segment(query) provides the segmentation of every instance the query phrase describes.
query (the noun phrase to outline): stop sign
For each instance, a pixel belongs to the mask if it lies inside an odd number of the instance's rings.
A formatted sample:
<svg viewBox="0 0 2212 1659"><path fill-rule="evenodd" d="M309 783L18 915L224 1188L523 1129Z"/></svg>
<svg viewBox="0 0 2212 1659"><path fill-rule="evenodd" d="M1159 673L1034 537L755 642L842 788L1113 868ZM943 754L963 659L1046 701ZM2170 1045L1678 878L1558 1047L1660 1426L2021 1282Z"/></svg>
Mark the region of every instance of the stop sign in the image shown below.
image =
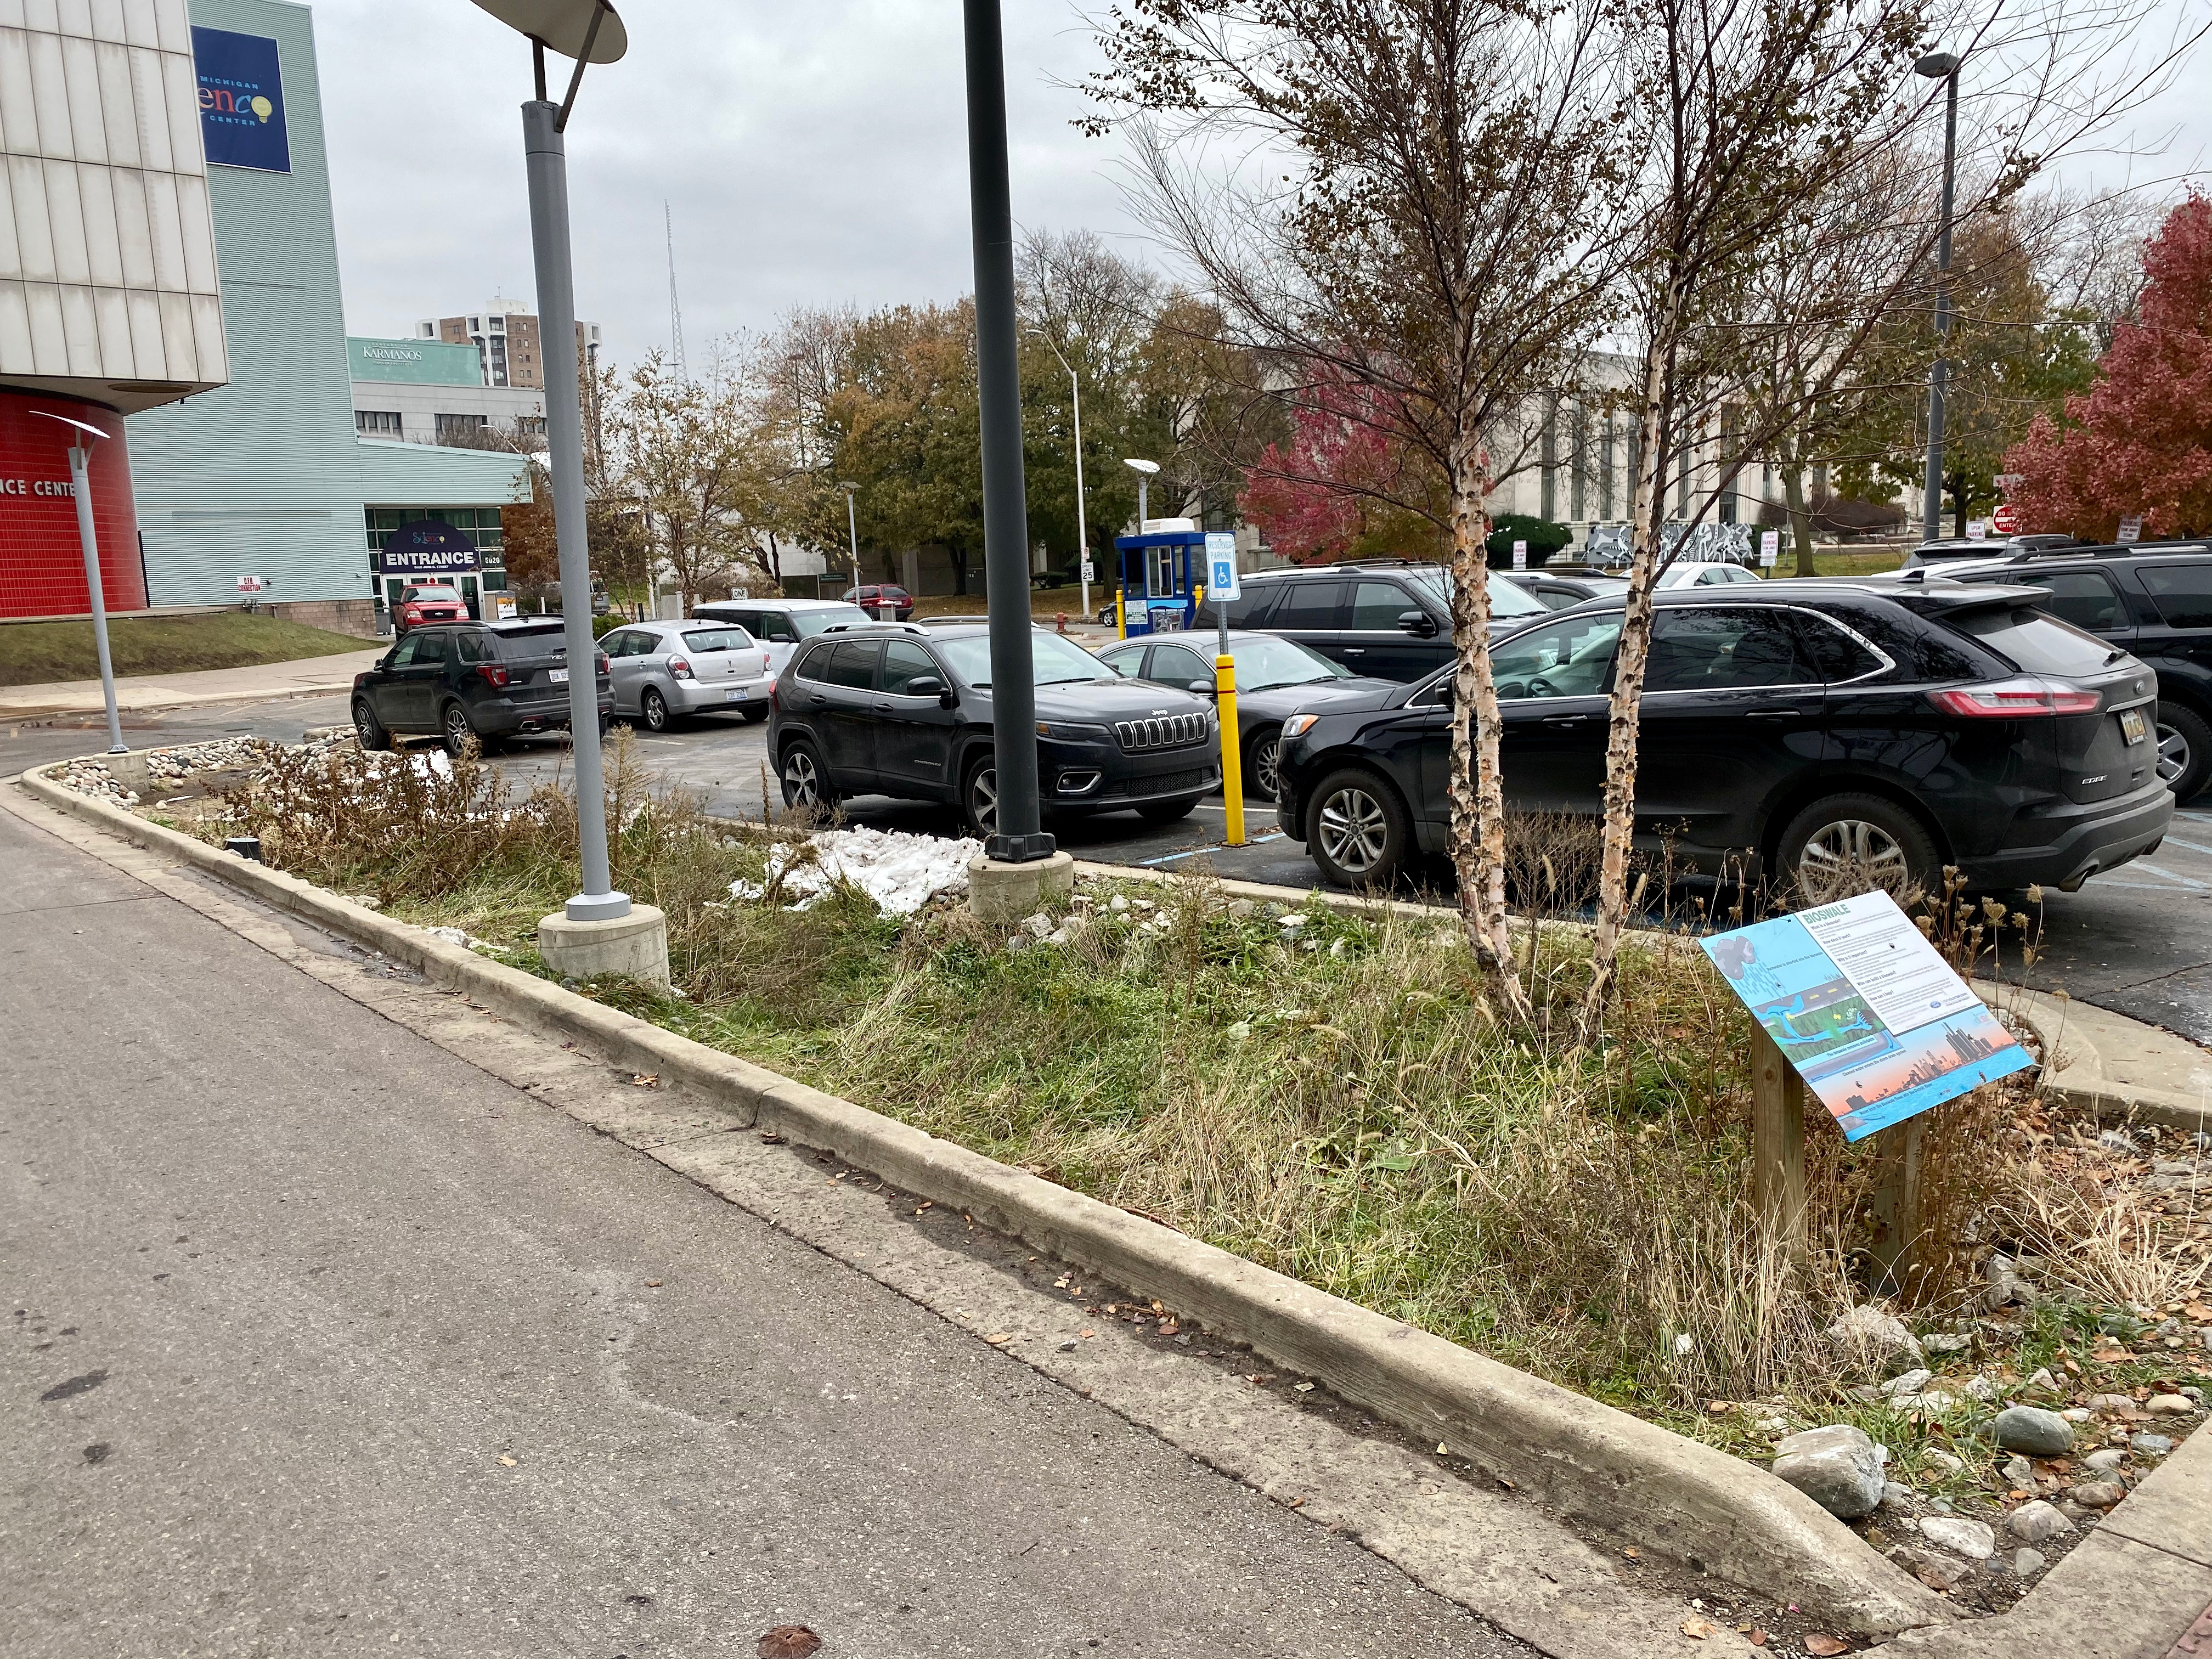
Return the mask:
<svg viewBox="0 0 2212 1659"><path fill-rule="evenodd" d="M2017 509L2008 503L2002 503L1994 507L1991 519L1992 528L2000 535L2010 535L2017 533L2019 529L2019 514Z"/></svg>

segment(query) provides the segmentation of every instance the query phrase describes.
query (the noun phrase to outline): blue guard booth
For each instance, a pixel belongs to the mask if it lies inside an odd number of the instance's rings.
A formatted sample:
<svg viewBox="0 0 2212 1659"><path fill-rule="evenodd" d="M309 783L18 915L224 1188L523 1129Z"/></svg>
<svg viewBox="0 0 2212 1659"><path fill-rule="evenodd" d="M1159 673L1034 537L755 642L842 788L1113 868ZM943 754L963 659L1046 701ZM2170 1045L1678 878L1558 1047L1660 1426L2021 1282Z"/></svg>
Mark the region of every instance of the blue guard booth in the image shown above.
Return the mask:
<svg viewBox="0 0 2212 1659"><path fill-rule="evenodd" d="M1184 631L1193 627L1206 570L1204 532L1194 530L1161 532L1116 538L1115 545L1120 563L1120 590L1123 601L1127 636ZM1110 605L1101 617L1109 626L1115 619Z"/></svg>

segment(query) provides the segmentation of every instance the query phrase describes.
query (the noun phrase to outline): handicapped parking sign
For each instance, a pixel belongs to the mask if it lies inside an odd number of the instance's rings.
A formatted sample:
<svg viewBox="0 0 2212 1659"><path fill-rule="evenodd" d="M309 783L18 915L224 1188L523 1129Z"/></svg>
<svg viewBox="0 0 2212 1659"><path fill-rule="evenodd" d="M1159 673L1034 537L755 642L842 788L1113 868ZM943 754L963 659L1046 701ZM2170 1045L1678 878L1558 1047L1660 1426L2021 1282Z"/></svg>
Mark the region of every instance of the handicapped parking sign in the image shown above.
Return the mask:
<svg viewBox="0 0 2212 1659"><path fill-rule="evenodd" d="M1233 532L1208 532L1206 537L1206 550L1208 572L1206 586L1209 596L1224 601L1235 600L1242 597L1236 558L1236 539Z"/></svg>

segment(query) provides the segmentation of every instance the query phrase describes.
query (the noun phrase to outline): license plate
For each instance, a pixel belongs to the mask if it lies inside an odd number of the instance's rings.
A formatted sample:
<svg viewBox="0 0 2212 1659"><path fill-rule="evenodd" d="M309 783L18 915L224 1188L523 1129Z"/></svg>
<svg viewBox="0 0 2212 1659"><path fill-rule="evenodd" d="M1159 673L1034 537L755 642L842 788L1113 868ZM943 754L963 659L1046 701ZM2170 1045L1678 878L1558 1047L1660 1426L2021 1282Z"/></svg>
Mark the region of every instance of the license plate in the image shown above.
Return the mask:
<svg viewBox="0 0 2212 1659"><path fill-rule="evenodd" d="M726 702L732 703L742 702L745 698L745 692L741 689L731 689L726 691Z"/></svg>
<svg viewBox="0 0 2212 1659"><path fill-rule="evenodd" d="M566 684L569 678L569 672L565 667L549 670L549 681L553 684Z"/></svg>
<svg viewBox="0 0 2212 1659"><path fill-rule="evenodd" d="M2142 712L2139 709L2121 710L2118 716L2124 739L2130 745L2143 743L2148 737L2148 723Z"/></svg>

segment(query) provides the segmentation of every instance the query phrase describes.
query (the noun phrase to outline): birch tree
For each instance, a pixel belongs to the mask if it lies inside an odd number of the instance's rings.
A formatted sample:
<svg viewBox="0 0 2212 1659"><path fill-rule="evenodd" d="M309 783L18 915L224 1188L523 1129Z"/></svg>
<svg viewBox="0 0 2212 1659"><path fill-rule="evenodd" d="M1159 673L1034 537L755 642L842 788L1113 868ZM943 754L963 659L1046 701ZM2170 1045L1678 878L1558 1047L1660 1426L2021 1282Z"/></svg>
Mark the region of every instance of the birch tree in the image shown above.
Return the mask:
<svg viewBox="0 0 2212 1659"><path fill-rule="evenodd" d="M1454 647L1450 843L1464 927L1514 1014L1527 1018L1530 1005L1516 969L1505 913L1500 708L1490 666L1485 551L1497 461L1486 439L1549 384L1595 331L1605 275L1598 234L1619 169L1619 112L1595 56L1599 0L1528 6L1480 0L1127 0L1101 33L1110 67L1091 81L1100 130L1121 119L1135 142L1134 205L1160 238L1195 270L1227 342L1268 367L1252 392L1287 412L1354 409L1443 481L1437 497L1395 503L1423 512L1449 538Z"/></svg>

